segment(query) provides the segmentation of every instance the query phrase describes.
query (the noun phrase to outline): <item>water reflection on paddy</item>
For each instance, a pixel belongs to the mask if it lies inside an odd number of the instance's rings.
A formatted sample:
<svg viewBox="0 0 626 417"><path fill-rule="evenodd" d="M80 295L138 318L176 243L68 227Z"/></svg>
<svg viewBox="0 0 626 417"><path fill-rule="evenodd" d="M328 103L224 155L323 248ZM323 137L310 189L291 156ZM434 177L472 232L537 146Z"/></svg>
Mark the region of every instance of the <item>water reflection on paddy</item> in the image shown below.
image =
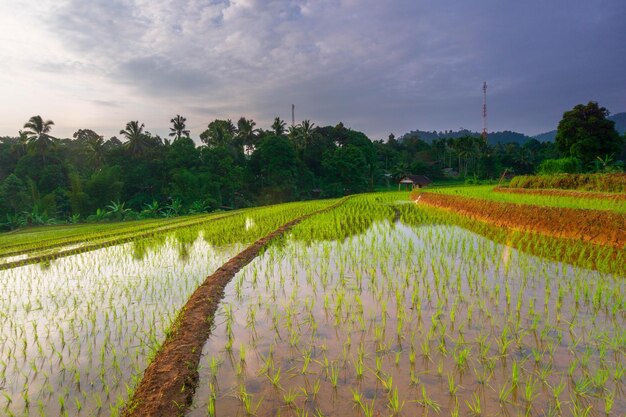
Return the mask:
<svg viewBox="0 0 626 417"><path fill-rule="evenodd" d="M621 417L626 411L623 389L624 356L626 345L623 278L577 268L528 255L455 226L441 225L409 226L378 221L364 233L338 241L308 242L287 237L241 271L229 285L211 337L204 347L199 386L190 416L219 415L375 415L440 413L444 415L471 414L573 415L588 408Z"/></svg>

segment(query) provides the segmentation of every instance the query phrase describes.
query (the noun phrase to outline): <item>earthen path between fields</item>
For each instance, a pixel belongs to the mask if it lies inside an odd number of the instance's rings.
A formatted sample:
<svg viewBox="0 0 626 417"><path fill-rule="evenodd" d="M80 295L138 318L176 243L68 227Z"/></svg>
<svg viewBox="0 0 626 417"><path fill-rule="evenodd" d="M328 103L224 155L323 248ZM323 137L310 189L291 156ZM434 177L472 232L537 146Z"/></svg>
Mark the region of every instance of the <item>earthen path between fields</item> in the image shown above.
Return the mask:
<svg viewBox="0 0 626 417"><path fill-rule="evenodd" d="M210 334L215 315L227 285L237 272L252 261L274 239L281 236L301 221L320 213L331 210L344 203L347 197L330 206L300 217L289 222L252 244L219 268L202 283L191 296L179 313L168 336L153 360L145 371L143 377L123 412L124 417L160 417L183 416L192 402L199 379L198 368L204 345Z"/></svg>

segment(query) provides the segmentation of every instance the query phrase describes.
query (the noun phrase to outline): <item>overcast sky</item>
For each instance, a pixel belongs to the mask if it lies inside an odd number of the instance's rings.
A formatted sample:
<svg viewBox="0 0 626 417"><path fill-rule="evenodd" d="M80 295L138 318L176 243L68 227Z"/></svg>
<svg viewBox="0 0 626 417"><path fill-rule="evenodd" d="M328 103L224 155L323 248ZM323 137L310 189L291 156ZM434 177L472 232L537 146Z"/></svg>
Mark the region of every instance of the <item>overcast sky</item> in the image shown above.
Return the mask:
<svg viewBox="0 0 626 417"><path fill-rule="evenodd" d="M80 128L90 128L107 137L118 133L129 120L140 120L150 132L167 135L169 120L178 113L186 117L195 137L215 118L253 117L259 127L268 128L275 116L291 121L291 103L296 105L296 122L308 118L319 126L341 122L376 139L413 130L482 129L482 81L488 81L489 130L514 130L533 135L555 128L564 111L579 103L595 100L614 113L626 111L626 0L242 0L0 0L0 135L15 135L29 117L38 114L57 123L51 134L65 138Z"/></svg>

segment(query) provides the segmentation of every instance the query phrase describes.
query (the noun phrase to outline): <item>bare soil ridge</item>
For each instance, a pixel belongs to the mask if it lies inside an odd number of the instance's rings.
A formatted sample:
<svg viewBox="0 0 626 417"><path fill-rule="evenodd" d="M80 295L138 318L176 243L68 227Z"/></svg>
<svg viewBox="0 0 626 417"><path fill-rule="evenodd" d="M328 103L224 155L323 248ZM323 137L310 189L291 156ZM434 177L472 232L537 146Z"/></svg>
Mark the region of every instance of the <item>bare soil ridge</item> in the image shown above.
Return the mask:
<svg viewBox="0 0 626 417"><path fill-rule="evenodd" d="M161 417L182 416L192 402L199 378L198 367L204 345L210 334L216 311L224 294L225 287L238 271L249 263L274 239L282 235L298 223L312 216L336 208L347 199L343 199L333 205L290 221L264 237L258 240L223 265L205 280L191 296L179 313L172 330L154 359L146 369L143 377L122 414L125 417Z"/></svg>
<svg viewBox="0 0 626 417"><path fill-rule="evenodd" d="M499 226L563 238L576 239L595 244L615 247L621 249L626 248L626 215L606 211L536 206L466 198L457 196L423 192L413 197L420 203L456 212L471 218Z"/></svg>

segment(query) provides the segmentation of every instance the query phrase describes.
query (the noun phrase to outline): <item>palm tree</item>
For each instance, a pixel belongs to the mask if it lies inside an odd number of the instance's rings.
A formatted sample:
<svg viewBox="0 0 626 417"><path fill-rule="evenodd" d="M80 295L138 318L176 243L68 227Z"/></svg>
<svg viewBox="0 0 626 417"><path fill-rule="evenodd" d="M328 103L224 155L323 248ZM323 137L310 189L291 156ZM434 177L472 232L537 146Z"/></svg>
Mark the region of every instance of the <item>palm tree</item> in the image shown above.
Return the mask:
<svg viewBox="0 0 626 417"><path fill-rule="evenodd" d="M173 136L177 139L180 139L182 136L189 137L190 131L185 129L186 127L186 118L179 115L175 116L177 117L171 119L172 126L170 130L169 136Z"/></svg>
<svg viewBox="0 0 626 417"><path fill-rule="evenodd" d="M286 123L283 121L278 117L276 117L271 127L274 132L275 136L281 136L285 133Z"/></svg>
<svg viewBox="0 0 626 417"><path fill-rule="evenodd" d="M44 121L40 115L38 115L30 118L28 122L24 124L25 131L23 132L27 137L29 145L33 146L42 157L44 165L45 163L45 156L49 149L53 145L52 137L48 134L55 123L51 120Z"/></svg>
<svg viewBox="0 0 626 417"><path fill-rule="evenodd" d="M128 141L125 145L129 150L132 156L134 157L143 155L148 146L148 144L146 140L146 136L143 131L144 126L143 122L140 126L138 121L131 121L126 124L126 128L120 131L120 134L124 136Z"/></svg>
<svg viewBox="0 0 626 417"><path fill-rule="evenodd" d="M313 137L314 130L315 124L310 122L308 119L303 121L300 125L300 133L304 142L304 146L307 147L309 146Z"/></svg>
<svg viewBox="0 0 626 417"><path fill-rule="evenodd" d="M238 141L244 149L244 152L248 154L252 153L257 140L258 129L255 128L256 124L252 119L246 119L245 117L241 117L237 123L237 134L236 136Z"/></svg>
<svg viewBox="0 0 626 417"><path fill-rule="evenodd" d="M293 144L295 149L299 151L302 147L301 142L301 135L300 130L301 130L299 125L290 125L287 129L287 135Z"/></svg>
<svg viewBox="0 0 626 417"><path fill-rule="evenodd" d="M83 152L88 161L93 164L93 166L97 171L103 165L106 151L105 141L103 137L91 129L80 129L74 133L73 136Z"/></svg>
<svg viewBox="0 0 626 417"><path fill-rule="evenodd" d="M12 143L11 151L15 156L16 160L23 156L27 153L28 143L28 136L25 131L19 130L19 136L13 144Z"/></svg>
<svg viewBox="0 0 626 417"><path fill-rule="evenodd" d="M92 138L87 142L86 147L89 153L89 157L93 163L96 169L100 169L103 165L106 152L106 148L104 138L101 136L97 136L99 137Z"/></svg>

